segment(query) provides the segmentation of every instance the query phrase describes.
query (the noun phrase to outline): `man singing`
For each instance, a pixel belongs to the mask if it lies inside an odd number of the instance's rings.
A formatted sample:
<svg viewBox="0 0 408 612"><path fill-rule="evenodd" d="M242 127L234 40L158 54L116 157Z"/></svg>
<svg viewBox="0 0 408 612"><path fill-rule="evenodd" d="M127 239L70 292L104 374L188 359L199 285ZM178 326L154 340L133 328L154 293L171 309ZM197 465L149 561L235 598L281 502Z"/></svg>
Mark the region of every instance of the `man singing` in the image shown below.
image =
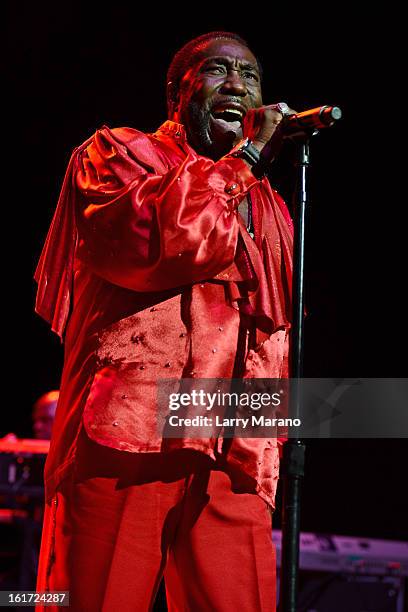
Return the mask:
<svg viewBox="0 0 408 612"><path fill-rule="evenodd" d="M260 64L243 39L229 32L210 32L190 42L175 55L168 72L168 120L152 135L130 128L101 128L73 153L55 214L37 270L38 292L36 310L65 341L65 362L55 423L45 472L46 508L37 590L70 591L70 607L76 611L150 610L163 574L169 611L237 611L275 611L275 558L271 535L271 518L280 464L277 439L228 437L218 431L206 438L166 438L157 431L157 383L158 379L279 378L288 376L287 365L292 259L292 224L285 205L264 174L280 147L287 104L262 105Z"/></svg>

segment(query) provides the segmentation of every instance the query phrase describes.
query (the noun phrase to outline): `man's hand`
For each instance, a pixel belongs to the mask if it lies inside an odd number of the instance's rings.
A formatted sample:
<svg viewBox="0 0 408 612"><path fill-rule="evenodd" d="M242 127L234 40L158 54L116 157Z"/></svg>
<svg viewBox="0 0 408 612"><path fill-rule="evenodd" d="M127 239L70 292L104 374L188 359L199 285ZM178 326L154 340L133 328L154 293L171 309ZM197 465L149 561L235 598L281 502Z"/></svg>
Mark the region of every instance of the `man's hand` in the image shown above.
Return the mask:
<svg viewBox="0 0 408 612"><path fill-rule="evenodd" d="M255 147L260 151L263 162L268 163L275 158L279 151L283 140L285 121L286 117L297 113L294 110L289 108L286 103L280 103L249 110L245 116L243 130L244 135L250 139Z"/></svg>

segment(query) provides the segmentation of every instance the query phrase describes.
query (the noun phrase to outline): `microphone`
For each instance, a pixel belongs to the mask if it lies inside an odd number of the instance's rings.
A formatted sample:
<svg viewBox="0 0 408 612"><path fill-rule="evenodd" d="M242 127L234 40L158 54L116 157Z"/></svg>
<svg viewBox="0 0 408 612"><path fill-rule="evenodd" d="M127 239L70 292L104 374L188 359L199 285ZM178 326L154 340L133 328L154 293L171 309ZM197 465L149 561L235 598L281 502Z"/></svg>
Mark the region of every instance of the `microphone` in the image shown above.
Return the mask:
<svg viewBox="0 0 408 612"><path fill-rule="evenodd" d="M273 136L265 145L260 153L258 162L253 165L252 171L257 178L263 177L266 173L267 169L278 153L282 139L293 139L295 143L299 138L303 138L305 133L309 131L312 135L317 134L319 129L330 127L343 116L340 107L325 105L294 114L285 113L286 109L282 108L283 114L283 120L279 125L281 126L280 142L276 143L272 142L274 140ZM287 106L285 103L279 103L283 106ZM275 106L279 107L279 104Z"/></svg>
<svg viewBox="0 0 408 612"><path fill-rule="evenodd" d="M285 120L283 126L283 131L285 135L290 136L308 130L315 130L330 127L343 116L340 107L325 105L294 114L285 116Z"/></svg>

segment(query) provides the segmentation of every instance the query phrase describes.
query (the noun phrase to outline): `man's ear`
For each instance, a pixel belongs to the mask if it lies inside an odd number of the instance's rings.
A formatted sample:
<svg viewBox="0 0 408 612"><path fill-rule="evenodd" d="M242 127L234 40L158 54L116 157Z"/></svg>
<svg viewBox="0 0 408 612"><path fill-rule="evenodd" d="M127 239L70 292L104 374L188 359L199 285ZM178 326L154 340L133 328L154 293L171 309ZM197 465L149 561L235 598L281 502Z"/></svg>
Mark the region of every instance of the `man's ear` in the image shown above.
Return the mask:
<svg viewBox="0 0 408 612"><path fill-rule="evenodd" d="M174 82L171 81L167 83L167 94L168 108L169 118L171 118L175 112L177 114L179 103L179 91Z"/></svg>

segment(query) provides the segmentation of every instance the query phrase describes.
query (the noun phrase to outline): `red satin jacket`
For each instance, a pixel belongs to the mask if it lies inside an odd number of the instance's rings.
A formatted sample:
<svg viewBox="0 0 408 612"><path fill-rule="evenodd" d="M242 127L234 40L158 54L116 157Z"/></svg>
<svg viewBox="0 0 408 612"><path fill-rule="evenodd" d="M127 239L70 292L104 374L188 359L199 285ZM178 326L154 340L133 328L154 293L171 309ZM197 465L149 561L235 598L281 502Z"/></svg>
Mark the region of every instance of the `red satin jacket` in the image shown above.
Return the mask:
<svg viewBox="0 0 408 612"><path fill-rule="evenodd" d="M55 215L35 274L38 285L36 309L65 341L65 360L58 406L45 473L46 495L48 501L73 464L80 427L84 426L88 435L98 443L127 452L170 452L175 448L194 448L215 460L223 452L233 491L257 493L273 507L279 468L278 444L276 439L235 438L225 447L219 431L204 439L163 439L156 429L156 385L158 378L287 377L288 338L292 265L292 225L285 204L266 179L256 180L243 160L226 156L216 162L197 154L188 144L183 126L167 120L155 134L145 134L130 128L103 128L72 153ZM251 238L237 209L249 191L252 203L255 240Z"/></svg>

